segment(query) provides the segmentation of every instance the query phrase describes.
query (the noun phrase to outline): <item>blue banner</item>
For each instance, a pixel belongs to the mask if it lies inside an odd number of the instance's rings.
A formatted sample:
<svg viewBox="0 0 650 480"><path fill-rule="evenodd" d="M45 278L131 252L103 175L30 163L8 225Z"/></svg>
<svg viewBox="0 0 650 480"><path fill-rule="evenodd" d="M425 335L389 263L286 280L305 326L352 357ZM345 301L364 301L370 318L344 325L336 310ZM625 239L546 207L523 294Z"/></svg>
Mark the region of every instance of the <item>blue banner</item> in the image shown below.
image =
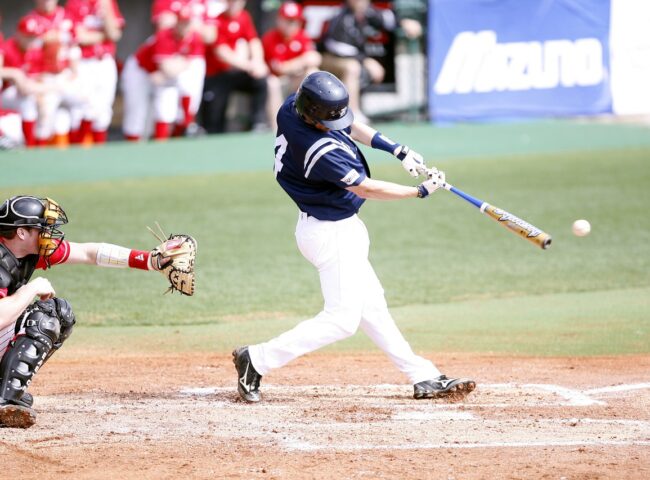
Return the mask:
<svg viewBox="0 0 650 480"><path fill-rule="evenodd" d="M431 120L454 121L500 118L584 115L610 112L612 107L609 68L609 42L610 0L429 0L429 104Z"/></svg>

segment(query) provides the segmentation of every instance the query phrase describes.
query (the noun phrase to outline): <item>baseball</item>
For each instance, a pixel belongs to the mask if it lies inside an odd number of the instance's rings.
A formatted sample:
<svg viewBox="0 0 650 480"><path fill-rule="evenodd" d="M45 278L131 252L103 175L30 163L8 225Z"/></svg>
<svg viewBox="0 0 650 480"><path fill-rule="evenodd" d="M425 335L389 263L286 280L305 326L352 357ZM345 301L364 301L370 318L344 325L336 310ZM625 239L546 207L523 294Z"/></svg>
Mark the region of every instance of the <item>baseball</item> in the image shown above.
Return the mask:
<svg viewBox="0 0 650 480"><path fill-rule="evenodd" d="M573 234L579 237L585 236L589 234L591 229L590 223L587 220L581 219L574 221L572 228Z"/></svg>

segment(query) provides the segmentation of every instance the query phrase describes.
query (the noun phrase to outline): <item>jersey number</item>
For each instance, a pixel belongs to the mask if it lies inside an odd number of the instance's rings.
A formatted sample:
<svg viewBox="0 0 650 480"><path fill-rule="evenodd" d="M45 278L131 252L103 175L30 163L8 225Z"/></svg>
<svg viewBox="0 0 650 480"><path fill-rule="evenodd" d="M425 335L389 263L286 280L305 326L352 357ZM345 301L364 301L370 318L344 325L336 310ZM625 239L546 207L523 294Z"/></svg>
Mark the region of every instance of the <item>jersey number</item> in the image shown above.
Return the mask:
<svg viewBox="0 0 650 480"><path fill-rule="evenodd" d="M276 150L274 168L274 172L276 177L283 167L282 158L286 152L288 145L288 143L284 135L281 135L276 138L275 144Z"/></svg>

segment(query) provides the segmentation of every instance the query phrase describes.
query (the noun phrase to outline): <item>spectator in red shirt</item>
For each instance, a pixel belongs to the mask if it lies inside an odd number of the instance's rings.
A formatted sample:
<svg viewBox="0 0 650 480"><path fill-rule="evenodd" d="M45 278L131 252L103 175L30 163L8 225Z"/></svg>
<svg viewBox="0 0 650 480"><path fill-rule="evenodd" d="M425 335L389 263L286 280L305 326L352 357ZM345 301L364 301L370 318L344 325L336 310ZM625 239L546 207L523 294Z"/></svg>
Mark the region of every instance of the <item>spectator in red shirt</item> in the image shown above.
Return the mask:
<svg viewBox="0 0 650 480"><path fill-rule="evenodd" d="M202 105L202 125L208 133L220 133L226 130L226 110L231 91L243 91L251 94L251 121L253 130L267 129L265 109L267 96L267 84L268 68L264 60L263 48L249 13L244 10L246 0L227 0L227 10L217 18L217 40L208 49L206 54L207 70Z"/></svg>
<svg viewBox="0 0 650 480"><path fill-rule="evenodd" d="M190 68L192 58L203 58L205 51L204 44L199 33L192 29L191 12L179 4L181 10L177 12L177 22L173 28L159 31L139 48L137 52L127 59L122 78L122 87L124 95L124 109L123 132L128 141L137 141L144 136L146 129L146 121L151 108L149 98L153 94L153 115L155 122L154 138L158 140L167 139L171 133L171 126L176 120L179 108L179 77Z"/></svg>
<svg viewBox="0 0 650 480"><path fill-rule="evenodd" d="M67 0L65 11L74 23L74 34L81 50L81 57L77 68L80 81L84 86L89 100L84 106L83 119L79 127L71 135L71 143L81 143L92 131L93 143L106 143L108 129L112 120L114 103L117 84L116 43L121 38L125 22L116 0Z"/></svg>
<svg viewBox="0 0 650 480"><path fill-rule="evenodd" d="M275 131L275 117L286 95L291 91L297 91L299 85L303 78L310 73L317 70L321 61L321 55L316 51L314 43L303 30L304 20L301 6L294 2L288 2L281 5L278 14L276 28L269 31L263 36L262 40L266 62L270 69L271 73L268 78L268 97L269 118L273 120L272 127Z"/></svg>

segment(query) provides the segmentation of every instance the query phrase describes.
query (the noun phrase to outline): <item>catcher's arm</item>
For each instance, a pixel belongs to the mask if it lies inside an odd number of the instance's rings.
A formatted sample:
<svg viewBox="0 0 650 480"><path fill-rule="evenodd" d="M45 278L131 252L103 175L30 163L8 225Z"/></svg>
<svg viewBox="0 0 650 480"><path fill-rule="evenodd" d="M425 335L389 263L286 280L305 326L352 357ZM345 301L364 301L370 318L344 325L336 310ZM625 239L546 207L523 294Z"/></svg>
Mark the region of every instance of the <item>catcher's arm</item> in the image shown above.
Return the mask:
<svg viewBox="0 0 650 480"><path fill-rule="evenodd" d="M125 268L129 267L144 270L159 270L158 265L154 265L151 261L151 252L147 251L129 249L121 246L105 243L85 243L66 242L58 248L65 250L60 255L66 255L65 249L68 248L67 257L63 263L70 264L80 264L97 265L102 267L121 268Z"/></svg>

